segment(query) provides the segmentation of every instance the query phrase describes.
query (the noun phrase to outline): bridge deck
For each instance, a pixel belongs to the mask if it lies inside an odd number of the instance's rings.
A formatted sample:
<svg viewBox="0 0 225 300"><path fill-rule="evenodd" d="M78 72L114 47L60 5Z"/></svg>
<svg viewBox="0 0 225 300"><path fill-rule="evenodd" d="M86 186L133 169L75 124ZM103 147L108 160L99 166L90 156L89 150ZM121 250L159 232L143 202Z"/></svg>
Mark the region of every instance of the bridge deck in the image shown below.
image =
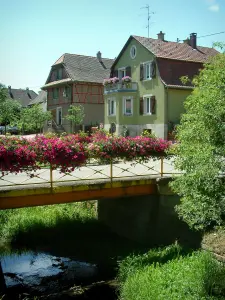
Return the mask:
<svg viewBox="0 0 225 300"><path fill-rule="evenodd" d="M151 177L133 178L116 180L112 182L109 180L102 180L102 182L93 182L88 183L76 182L76 184L72 183L62 183L55 186L52 189L43 185L37 188L35 185L27 187L17 186L9 189L5 188L0 190L0 209L4 209L25 207L56 204L102 199L105 198L115 198L119 197L152 194L157 192L156 178Z"/></svg>

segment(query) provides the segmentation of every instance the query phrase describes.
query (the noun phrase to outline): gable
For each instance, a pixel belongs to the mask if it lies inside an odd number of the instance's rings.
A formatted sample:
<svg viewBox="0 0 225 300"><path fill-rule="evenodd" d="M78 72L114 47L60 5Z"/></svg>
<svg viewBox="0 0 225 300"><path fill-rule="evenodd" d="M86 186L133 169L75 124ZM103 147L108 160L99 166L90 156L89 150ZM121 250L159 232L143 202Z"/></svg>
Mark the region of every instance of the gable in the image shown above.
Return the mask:
<svg viewBox="0 0 225 300"><path fill-rule="evenodd" d="M133 38L131 37L128 41L125 46L120 53L115 62L113 65L112 69L115 69L113 70L123 67L130 66L135 68L139 66L141 64L140 63L152 60L154 57L155 56L151 53L144 47L138 42ZM135 46L136 50L136 54L135 58L132 58L130 54L131 48L133 46Z"/></svg>

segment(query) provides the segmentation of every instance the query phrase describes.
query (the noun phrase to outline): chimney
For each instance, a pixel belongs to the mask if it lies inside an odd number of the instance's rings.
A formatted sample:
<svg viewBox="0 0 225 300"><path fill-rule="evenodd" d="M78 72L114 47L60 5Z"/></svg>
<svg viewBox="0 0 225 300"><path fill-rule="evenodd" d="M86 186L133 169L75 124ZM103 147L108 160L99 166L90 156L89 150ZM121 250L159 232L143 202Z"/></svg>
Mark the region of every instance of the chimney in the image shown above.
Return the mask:
<svg viewBox="0 0 225 300"><path fill-rule="evenodd" d="M28 96L31 100L31 96L29 92L29 87L27 87L26 90Z"/></svg>
<svg viewBox="0 0 225 300"><path fill-rule="evenodd" d="M197 47L197 33L191 33L190 36L190 46L194 49L198 48Z"/></svg>
<svg viewBox="0 0 225 300"><path fill-rule="evenodd" d="M165 33L164 34L161 30L157 35L158 35L158 39L162 41L164 41L164 37Z"/></svg>
<svg viewBox="0 0 225 300"><path fill-rule="evenodd" d="M8 86L8 92L11 98L13 99L14 98L12 93L11 86Z"/></svg>
<svg viewBox="0 0 225 300"><path fill-rule="evenodd" d="M99 50L97 53L97 59L100 61L98 62L102 62L102 54Z"/></svg>

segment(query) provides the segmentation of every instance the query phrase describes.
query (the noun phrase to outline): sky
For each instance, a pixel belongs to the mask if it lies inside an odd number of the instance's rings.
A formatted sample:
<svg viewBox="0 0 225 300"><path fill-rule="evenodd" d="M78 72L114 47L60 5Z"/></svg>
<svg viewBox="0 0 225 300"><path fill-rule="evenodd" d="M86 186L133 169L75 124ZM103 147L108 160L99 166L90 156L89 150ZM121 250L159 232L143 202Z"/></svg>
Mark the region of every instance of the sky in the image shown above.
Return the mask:
<svg viewBox="0 0 225 300"><path fill-rule="evenodd" d="M0 0L0 82L13 88L30 88L37 92L45 84L51 67L60 56L65 53L70 53L93 56L100 50L105 58L116 58L130 35L149 36L147 27L148 21L146 5L150 6L149 34L150 38L156 38L161 29L165 34L165 39L171 41L184 40L193 32L197 33L197 45L212 47L213 42L225 42L225 0L114 0ZM214 34L220 32L224 33L203 37L207 35Z"/></svg>

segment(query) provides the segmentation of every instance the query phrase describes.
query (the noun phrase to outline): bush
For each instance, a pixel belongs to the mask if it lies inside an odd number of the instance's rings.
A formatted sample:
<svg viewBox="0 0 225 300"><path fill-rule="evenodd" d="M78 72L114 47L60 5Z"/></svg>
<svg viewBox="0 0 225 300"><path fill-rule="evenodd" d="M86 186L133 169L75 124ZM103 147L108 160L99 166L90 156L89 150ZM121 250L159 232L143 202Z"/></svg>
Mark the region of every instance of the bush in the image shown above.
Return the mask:
<svg viewBox="0 0 225 300"><path fill-rule="evenodd" d="M206 252L195 252L190 256L177 258L168 262L168 263L162 265L158 263L156 265L146 266L143 268L136 271L128 277L121 289L121 299L126 300L154 300L183 299L187 300L210 299L222 299L222 291L224 287L225 272L221 265L212 256L212 255Z"/></svg>

